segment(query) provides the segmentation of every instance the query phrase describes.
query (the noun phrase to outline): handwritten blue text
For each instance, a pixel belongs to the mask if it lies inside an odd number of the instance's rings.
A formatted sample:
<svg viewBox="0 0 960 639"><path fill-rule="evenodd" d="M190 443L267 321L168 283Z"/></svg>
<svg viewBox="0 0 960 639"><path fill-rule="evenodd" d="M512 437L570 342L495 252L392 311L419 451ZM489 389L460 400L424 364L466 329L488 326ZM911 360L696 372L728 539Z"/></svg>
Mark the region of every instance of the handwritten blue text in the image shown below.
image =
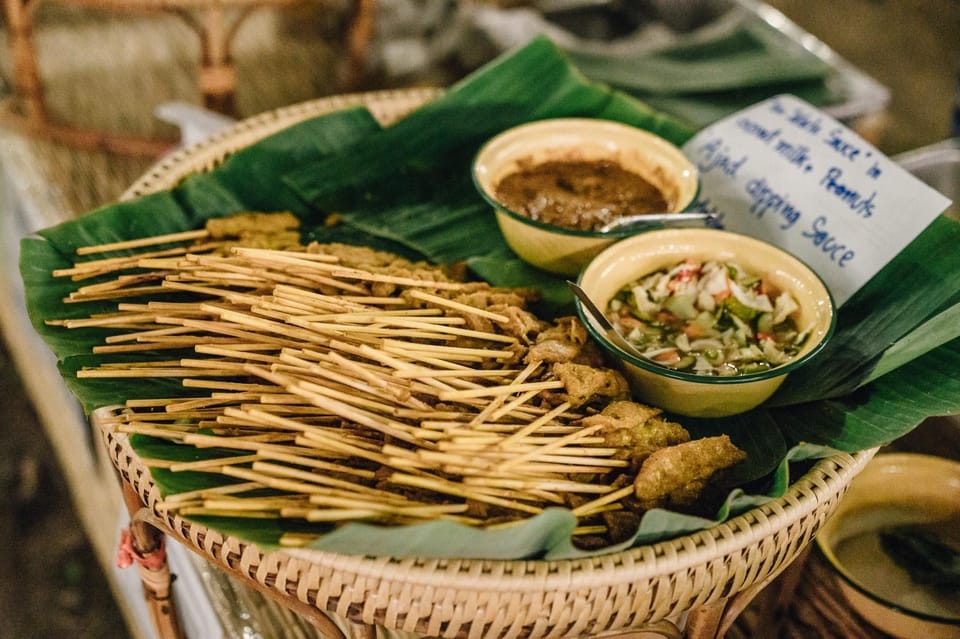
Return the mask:
<svg viewBox="0 0 960 639"><path fill-rule="evenodd" d="M810 229L802 233L803 237L809 239L815 247L817 247L834 262L840 267L845 267L849 262L855 258L855 251L844 244L835 236L828 232L825 228L827 221L826 216L819 216L813 222Z"/></svg>
<svg viewBox="0 0 960 639"><path fill-rule="evenodd" d="M718 138L703 146L699 152L700 159L697 163L699 169L702 174L706 174L711 172L717 170L729 177L736 177L738 170L746 163L747 157L745 154L738 159L735 159L731 156L728 148L723 143L722 139Z"/></svg>
<svg viewBox="0 0 960 639"><path fill-rule="evenodd" d="M871 218L875 211L875 204L876 190L872 191L869 195L865 195L840 180L843 176L843 170L837 167L831 167L820 181L820 185L847 205L851 211L864 218Z"/></svg>
<svg viewBox="0 0 960 639"><path fill-rule="evenodd" d="M802 211L794 206L787 197L776 192L770 187L765 178L756 178L748 181L745 186L745 190L752 199L752 204L749 209L758 219L763 217L769 211L773 214L780 216L783 222L781 229L786 230L792 227L802 216Z"/></svg>

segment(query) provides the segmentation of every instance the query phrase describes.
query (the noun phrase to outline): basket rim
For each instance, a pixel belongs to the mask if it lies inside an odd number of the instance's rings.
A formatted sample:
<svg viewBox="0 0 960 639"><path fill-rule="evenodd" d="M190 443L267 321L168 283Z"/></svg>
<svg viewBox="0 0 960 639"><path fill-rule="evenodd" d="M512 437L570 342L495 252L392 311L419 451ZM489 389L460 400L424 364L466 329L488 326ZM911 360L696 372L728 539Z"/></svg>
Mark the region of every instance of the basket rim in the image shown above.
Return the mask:
<svg viewBox="0 0 960 639"><path fill-rule="evenodd" d="M271 134L310 118L353 107L365 106L382 125L390 124L417 107L442 94L443 90L431 87L419 87L407 89L385 90L334 95L285 106L242 119L195 143L175 150L162 157L120 195L120 201L127 201L173 187L188 175L213 168L235 152Z"/></svg>

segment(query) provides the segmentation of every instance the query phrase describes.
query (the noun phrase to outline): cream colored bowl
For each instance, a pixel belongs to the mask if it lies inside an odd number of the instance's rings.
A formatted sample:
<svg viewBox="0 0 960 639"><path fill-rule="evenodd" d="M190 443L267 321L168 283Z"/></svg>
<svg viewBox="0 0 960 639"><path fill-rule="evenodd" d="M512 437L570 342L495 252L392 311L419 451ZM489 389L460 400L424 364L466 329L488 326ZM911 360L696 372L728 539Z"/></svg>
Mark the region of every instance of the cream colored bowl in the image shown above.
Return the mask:
<svg viewBox="0 0 960 639"><path fill-rule="evenodd" d="M890 635L904 639L955 639L960 636L960 592L943 592L913 582L906 570L895 563L883 549L876 532L887 528L905 525L923 525L938 531L956 545L960 540L960 463L936 456L907 453L877 455L853 481L834 514L824 525L816 540L817 547L833 569L838 586L852 608L872 625Z"/></svg>
<svg viewBox="0 0 960 639"><path fill-rule="evenodd" d="M763 372L729 377L715 377L671 369L625 352L609 341L600 325L577 303L578 313L592 335L618 362L638 399L676 414L697 417L722 417L744 412L757 406L772 395L790 372L805 364L825 345L835 328L835 312L832 297L822 280L800 260L773 245L747 236L714 229L665 229L640 234L613 244L592 260L579 276L579 284L600 309L606 309L610 301L623 286L643 276L688 258L734 261L750 272L764 275L774 286L793 294L800 308L796 319L799 327L813 326L810 337L796 357L787 363Z"/></svg>
<svg viewBox="0 0 960 639"><path fill-rule="evenodd" d="M560 227L536 221L510 210L497 201L495 194L499 182L522 165L534 165L553 160L611 160L636 173L659 188L669 205L667 212L685 212L695 199L699 188L699 174L695 167L675 145L660 137L638 128L607 120L580 118L564 118L538 121L512 128L491 139L478 152L473 165L473 178L478 191L494 208L499 226L507 244L520 258L533 265L556 274L574 276L599 252L614 241L635 233L636 229L624 229L606 234Z"/></svg>

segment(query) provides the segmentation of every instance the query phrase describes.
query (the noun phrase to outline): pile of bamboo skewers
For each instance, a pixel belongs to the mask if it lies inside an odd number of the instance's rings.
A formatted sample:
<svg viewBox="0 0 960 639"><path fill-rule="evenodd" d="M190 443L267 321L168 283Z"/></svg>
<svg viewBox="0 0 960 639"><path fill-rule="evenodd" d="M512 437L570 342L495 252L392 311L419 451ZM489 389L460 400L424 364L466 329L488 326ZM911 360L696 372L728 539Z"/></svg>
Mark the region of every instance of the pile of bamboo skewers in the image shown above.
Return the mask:
<svg viewBox="0 0 960 639"><path fill-rule="evenodd" d="M590 411L569 401L544 401L544 396L562 397L564 382L551 374L548 363L523 360L525 338L504 329L512 319L494 308L480 308L456 301L456 294L477 285L452 281L435 270L400 274L346 264L333 252L234 246L228 249L203 231L83 248L84 257L115 250L132 254L86 260L54 273L80 283L66 302L117 300L116 311L48 322L62 327L110 329L110 334L93 351L105 359L100 365L78 371L79 377L116 379L179 378L184 392L173 397L129 399L113 421L115 431L161 438L197 449L193 460L143 459L145 465L174 472L194 471L221 476L202 488L165 495L160 507L179 514L288 519L329 524L354 520L393 524L442 519L489 528L532 516L552 506L570 507L582 523L579 534L603 534L595 515L617 509L634 488L613 482L628 464L605 439L600 428L579 423ZM281 543L295 545L308 542L314 535L290 534Z"/></svg>

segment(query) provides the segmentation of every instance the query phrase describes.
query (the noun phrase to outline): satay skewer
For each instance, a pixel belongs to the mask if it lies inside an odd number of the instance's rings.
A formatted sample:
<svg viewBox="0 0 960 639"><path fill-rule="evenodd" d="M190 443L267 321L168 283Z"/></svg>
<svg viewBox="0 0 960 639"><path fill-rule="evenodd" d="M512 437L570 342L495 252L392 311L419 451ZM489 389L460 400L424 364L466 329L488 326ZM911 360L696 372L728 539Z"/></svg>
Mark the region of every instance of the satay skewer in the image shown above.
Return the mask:
<svg viewBox="0 0 960 639"><path fill-rule="evenodd" d="M79 247L75 250L77 255L86 255L112 251L129 250L162 244L179 242L192 241L208 238L211 233L205 229L193 230L153 236L88 246Z"/></svg>

